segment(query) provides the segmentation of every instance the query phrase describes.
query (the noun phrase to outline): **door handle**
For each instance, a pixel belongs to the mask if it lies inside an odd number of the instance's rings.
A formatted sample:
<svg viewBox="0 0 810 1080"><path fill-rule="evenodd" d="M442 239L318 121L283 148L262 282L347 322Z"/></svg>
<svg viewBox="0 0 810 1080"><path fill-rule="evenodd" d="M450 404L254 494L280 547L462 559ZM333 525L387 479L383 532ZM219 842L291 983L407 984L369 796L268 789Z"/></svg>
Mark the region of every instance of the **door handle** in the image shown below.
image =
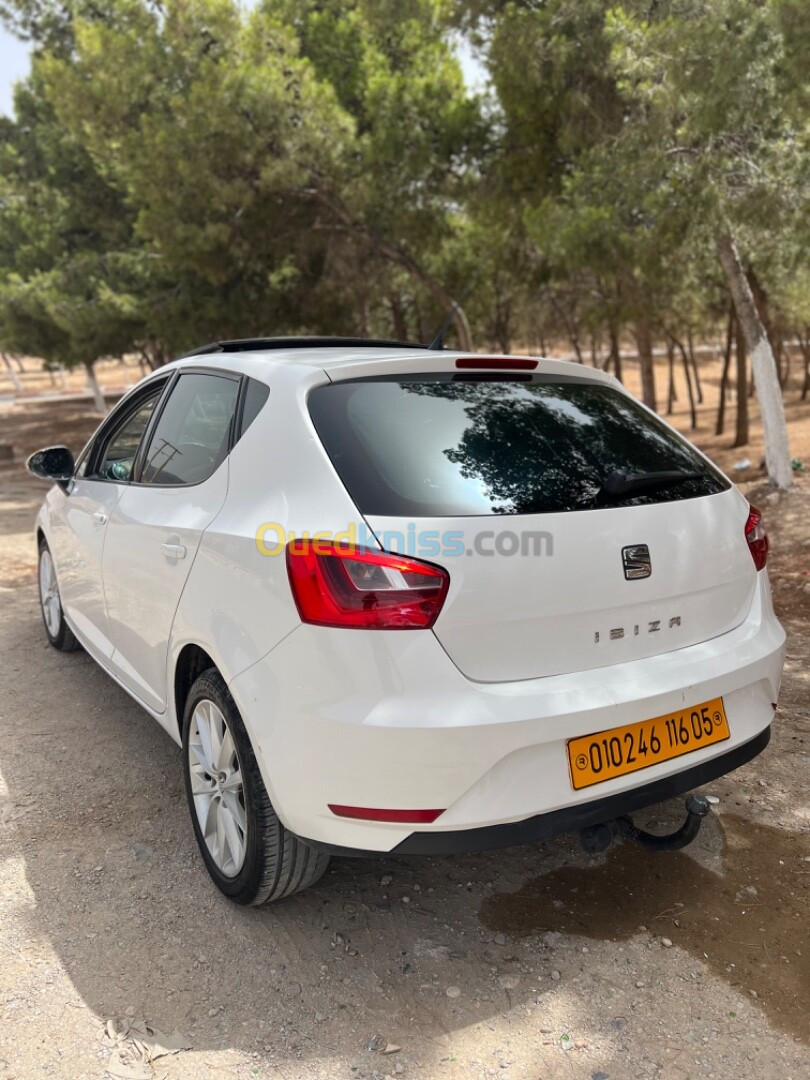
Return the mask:
<svg viewBox="0 0 810 1080"><path fill-rule="evenodd" d="M102 511L97 511L92 514L92 518L93 522L99 525L104 525L107 521L107 514Z"/></svg>
<svg viewBox="0 0 810 1080"><path fill-rule="evenodd" d="M161 549L167 557L175 559L183 559L186 555L186 548L183 544L166 542L161 544Z"/></svg>

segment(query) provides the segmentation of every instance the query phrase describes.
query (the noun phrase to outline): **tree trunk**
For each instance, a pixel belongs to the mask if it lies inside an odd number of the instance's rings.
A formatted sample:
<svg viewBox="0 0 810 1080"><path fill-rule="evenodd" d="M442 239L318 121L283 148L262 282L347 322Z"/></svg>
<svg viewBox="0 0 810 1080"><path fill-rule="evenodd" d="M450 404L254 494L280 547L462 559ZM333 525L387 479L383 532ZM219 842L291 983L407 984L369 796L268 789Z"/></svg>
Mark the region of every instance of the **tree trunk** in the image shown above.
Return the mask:
<svg viewBox="0 0 810 1080"><path fill-rule="evenodd" d="M742 334L752 358L752 367L760 405L764 436L766 465L770 479L781 489L786 490L792 486L793 478L785 413L772 350L739 257L733 237L728 230L719 236L717 243L718 254L729 284ZM738 399L738 411L743 407Z"/></svg>
<svg viewBox="0 0 810 1080"><path fill-rule="evenodd" d="M471 352L473 348L469 321L463 308L438 282L399 245L376 234L369 226L355 220L341 199L336 195L320 187L293 189L290 194L302 199L315 202L327 209L336 221L341 223L337 228L341 231L350 233L362 239L383 258L402 268L415 280L419 282L440 305L447 315L452 312L461 352Z"/></svg>
<svg viewBox="0 0 810 1080"><path fill-rule="evenodd" d="M416 341L424 343L427 339L427 332L425 327L422 308L419 302L418 294L414 299L413 304L414 316L416 324Z"/></svg>
<svg viewBox="0 0 810 1080"><path fill-rule="evenodd" d="M156 370L168 362L171 358L171 351L168 345L162 341L155 340L148 342L146 348L146 354L151 370Z"/></svg>
<svg viewBox="0 0 810 1080"><path fill-rule="evenodd" d="M15 370L9 357L4 351L1 354L11 380L15 392L19 394L22 390L22 384L18 374Z"/></svg>
<svg viewBox="0 0 810 1080"><path fill-rule="evenodd" d="M810 390L810 326L805 331L805 336L798 334L804 365L803 383L800 398L803 402L807 397Z"/></svg>
<svg viewBox="0 0 810 1080"><path fill-rule="evenodd" d="M748 387L746 345L744 333L738 318L735 327L736 367L736 389L737 405L735 439L732 445L737 448L748 444L749 434Z"/></svg>
<svg viewBox="0 0 810 1080"><path fill-rule="evenodd" d="M689 357L681 342L677 339L673 339L682 357L684 372L688 395L690 415L691 430L697 429L697 418L695 396L693 389L690 367Z"/></svg>
<svg viewBox="0 0 810 1080"><path fill-rule="evenodd" d="M642 320L636 324L635 334L638 350L642 389L642 397L644 404L654 411L657 407L653 347L649 324Z"/></svg>
<svg viewBox="0 0 810 1080"><path fill-rule="evenodd" d="M398 293L394 293L390 298L390 303L392 318L394 335L396 339L403 342L407 341L408 333L403 306L400 297Z"/></svg>
<svg viewBox="0 0 810 1080"><path fill-rule="evenodd" d="M698 404L703 404L704 399L699 374L695 350L694 349L693 337L691 329L687 329L687 345L689 360L693 375Z"/></svg>
<svg viewBox="0 0 810 1080"><path fill-rule="evenodd" d="M564 326L578 363L583 364L583 356L579 338L577 322L575 317L570 317L566 311L564 306L559 300L552 296L551 303L559 318Z"/></svg>
<svg viewBox="0 0 810 1080"><path fill-rule="evenodd" d="M494 327L497 344L502 353L509 354L511 350L511 333L510 326L511 306L510 302L496 299L494 321Z"/></svg>
<svg viewBox="0 0 810 1080"><path fill-rule="evenodd" d="M106 401L98 381L93 362L85 364L88 388L92 390L95 410L103 415L107 412Z"/></svg>
<svg viewBox="0 0 810 1080"><path fill-rule="evenodd" d="M784 341L784 335L780 329L778 343L778 349L780 380L780 385L784 391L789 385L791 377L791 370L792 360L790 343Z"/></svg>
<svg viewBox="0 0 810 1080"><path fill-rule="evenodd" d="M770 301L766 291L753 268L749 267L746 275L757 310L763 325L765 335L771 346L780 387L784 387L784 379L781 361L781 336L772 319Z"/></svg>
<svg viewBox="0 0 810 1080"><path fill-rule="evenodd" d="M668 387L667 410L667 415L672 415L674 403L677 399L674 372L674 346L672 340L668 339L666 344L668 365Z"/></svg>
<svg viewBox="0 0 810 1080"><path fill-rule="evenodd" d="M359 313L360 319L360 336L364 338L369 338L369 307L367 299L364 295L361 300Z"/></svg>
<svg viewBox="0 0 810 1080"><path fill-rule="evenodd" d="M718 410L715 434L720 435L724 434L726 401L731 357L732 353L733 339L735 324L733 305L729 312L723 366L719 390L719 397Z"/></svg>
<svg viewBox="0 0 810 1080"><path fill-rule="evenodd" d="M590 339L590 357L592 366L595 368L599 367L597 356L597 339L595 334L591 332Z"/></svg>
<svg viewBox="0 0 810 1080"><path fill-rule="evenodd" d="M615 375L619 382L623 382L623 376L621 352L619 336L619 331L615 325L609 324L610 350L610 356L613 361Z"/></svg>

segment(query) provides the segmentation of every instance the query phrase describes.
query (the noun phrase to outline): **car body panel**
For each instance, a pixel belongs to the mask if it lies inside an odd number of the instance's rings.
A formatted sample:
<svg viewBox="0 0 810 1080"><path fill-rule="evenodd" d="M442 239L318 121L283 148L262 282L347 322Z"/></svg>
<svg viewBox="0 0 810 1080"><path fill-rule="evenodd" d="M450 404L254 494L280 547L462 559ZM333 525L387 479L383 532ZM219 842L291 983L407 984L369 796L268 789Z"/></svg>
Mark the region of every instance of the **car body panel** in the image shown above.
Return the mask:
<svg viewBox="0 0 810 1080"><path fill-rule="evenodd" d="M760 573L747 619L731 632L680 650L604 668L515 682L473 683L462 675L429 631L389 634L301 625L266 657L229 684L247 724L272 799L289 828L310 839L348 848L390 851L412 832L464 829L516 820L619 792L676 772L748 741L771 723L784 660L785 634L773 614L767 578ZM724 697L732 739L581 791L572 790L565 755L566 739L666 714L717 697ZM328 803L362 806L447 808L433 824L418 827L339 819L328 811Z"/></svg>
<svg viewBox="0 0 810 1080"><path fill-rule="evenodd" d="M753 597L757 575L743 533L749 506L739 492L732 490L688 501L571 512L497 517L409 519L417 536L435 535L458 538L458 554L429 557L450 572L450 593L435 626L435 633L459 669L475 681L513 681L607 666L679 649L727 632L744 621ZM653 572L646 579L627 581L622 564L622 548L641 543L649 545ZM368 522L385 549L387 537L405 534L406 523L402 518L369 516Z"/></svg>
<svg viewBox="0 0 810 1080"><path fill-rule="evenodd" d="M166 367L224 368L266 382L272 389L263 410L203 488L145 489L102 484L111 526L95 533L87 526L91 495L74 480L77 499L54 487L37 520L54 552L66 619L96 660L180 742L180 723L173 692L177 662L187 646L204 649L223 675L241 712L274 806L288 828L314 841L355 849L390 852L416 828L336 818L327 805L445 808L427 831L460 830L517 820L637 787L746 742L770 725L784 658L784 633L773 613L766 572L756 572L743 537L746 500L735 490L666 507L649 506L588 512L586 525L597 537L577 535L576 523L553 523L564 543L559 561L537 559L527 577L523 559L445 558L451 581L447 604L434 629L393 632L336 629L302 624L290 590L282 546L272 524L294 533L341 532L371 524L369 544L398 521L363 518L342 483L309 418L305 399L312 388L336 380L386 372L453 371L458 353L324 348L189 357ZM566 739L663 714L722 695L732 731L730 743L709 747L582 791L572 791L565 759ZM595 642L592 634L659 618L658 604L676 603L670 648L641 645L635 632ZM643 581L620 580L622 545L649 543L654 573ZM576 365L540 359L537 370L621 387L611 376ZM161 543L178 538L188 549L182 564L162 562ZM688 534L697 554L683 561L680 518L694 513ZM513 577L507 597L498 597L498 571ZM486 527L522 529L527 523L514 516ZM531 629L531 608L542 601L542 619ZM566 615L566 597L576 593L578 609Z"/></svg>
<svg viewBox="0 0 810 1080"><path fill-rule="evenodd" d="M110 632L115 649L110 662L124 683L151 708L163 712L167 702L166 662L174 617L204 532L220 511L227 495L229 464L227 460L204 482L190 487L164 487L136 484L128 485L109 517L102 568Z"/></svg>
<svg viewBox="0 0 810 1080"><path fill-rule="evenodd" d="M76 478L69 483L67 493L61 486L55 486L46 497L44 519L48 524L46 533L56 568L63 608L69 613L72 625L87 648L97 659L108 661L114 652L103 586L102 565L108 521L125 490L125 484Z"/></svg>
<svg viewBox="0 0 810 1080"><path fill-rule="evenodd" d="M230 485L227 502L204 536L173 626L168 681L184 646L197 643L216 659L227 682L261 659L301 622L289 588L285 556L286 533L301 536L324 530L336 534L359 528L365 523L335 474L334 469L305 414L305 398L310 387L326 381L322 371L302 372L278 366L273 373L270 396L257 421L247 430L229 455Z"/></svg>

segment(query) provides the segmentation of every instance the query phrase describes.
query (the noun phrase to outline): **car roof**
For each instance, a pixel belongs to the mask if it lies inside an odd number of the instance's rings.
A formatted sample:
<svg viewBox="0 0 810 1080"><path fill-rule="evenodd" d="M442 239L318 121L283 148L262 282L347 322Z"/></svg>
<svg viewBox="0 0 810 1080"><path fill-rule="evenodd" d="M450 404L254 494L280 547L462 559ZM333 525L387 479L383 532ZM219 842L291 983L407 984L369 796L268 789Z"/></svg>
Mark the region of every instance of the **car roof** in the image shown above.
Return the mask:
<svg viewBox="0 0 810 1080"><path fill-rule="evenodd" d="M323 371L332 381L375 374L419 373L455 371L457 359L474 356L481 360L489 355L445 349L431 349L423 345L376 339L324 337L278 337L214 342L196 349L172 362L171 366L224 367L260 378L279 366ZM536 373L561 375L589 381L615 383L614 377L600 370L574 362L548 359L537 357ZM499 354L493 358L492 372L497 371L511 356ZM517 361L526 361L527 356L512 356Z"/></svg>

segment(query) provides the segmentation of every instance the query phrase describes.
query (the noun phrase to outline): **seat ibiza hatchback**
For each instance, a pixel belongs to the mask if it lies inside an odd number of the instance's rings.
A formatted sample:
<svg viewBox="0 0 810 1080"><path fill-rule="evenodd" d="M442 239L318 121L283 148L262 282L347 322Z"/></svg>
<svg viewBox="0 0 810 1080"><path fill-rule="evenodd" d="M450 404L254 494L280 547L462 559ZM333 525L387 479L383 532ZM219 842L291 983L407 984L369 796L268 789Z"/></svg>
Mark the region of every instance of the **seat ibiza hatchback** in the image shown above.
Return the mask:
<svg viewBox="0 0 810 1080"><path fill-rule="evenodd" d="M329 339L272 339L211 345L148 376L120 401L75 461L64 446L40 451L28 461L31 472L55 481L38 516L39 584L45 631L55 648L82 647L181 744L188 803L202 858L219 889L238 903L257 904L293 894L319 879L331 853L444 853L495 848L575 830L598 846L609 822L719 776L752 759L767 743L783 665L784 634L773 612L765 565L768 543L759 514L705 456L608 376L592 368L541 359L475 356L382 342Z"/></svg>

